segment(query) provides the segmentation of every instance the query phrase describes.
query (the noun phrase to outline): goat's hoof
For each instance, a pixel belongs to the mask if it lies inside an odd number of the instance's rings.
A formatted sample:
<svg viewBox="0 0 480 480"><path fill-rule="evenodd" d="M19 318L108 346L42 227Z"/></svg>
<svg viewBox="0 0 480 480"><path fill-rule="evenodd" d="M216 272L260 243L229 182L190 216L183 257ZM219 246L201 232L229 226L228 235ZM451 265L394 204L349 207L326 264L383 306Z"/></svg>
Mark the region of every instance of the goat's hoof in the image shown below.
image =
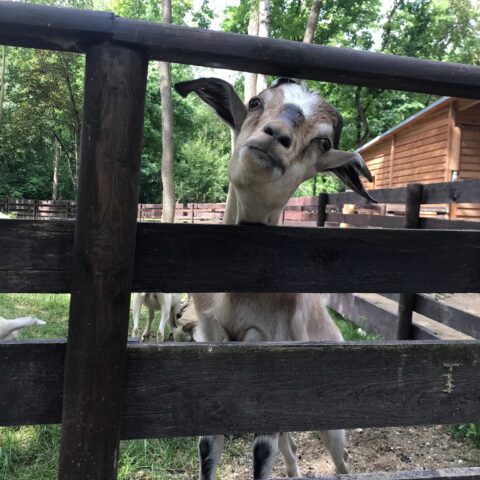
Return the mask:
<svg viewBox="0 0 480 480"><path fill-rule="evenodd" d="M162 343L160 342L164 342L164 335L159 333L157 335L157 342Z"/></svg>

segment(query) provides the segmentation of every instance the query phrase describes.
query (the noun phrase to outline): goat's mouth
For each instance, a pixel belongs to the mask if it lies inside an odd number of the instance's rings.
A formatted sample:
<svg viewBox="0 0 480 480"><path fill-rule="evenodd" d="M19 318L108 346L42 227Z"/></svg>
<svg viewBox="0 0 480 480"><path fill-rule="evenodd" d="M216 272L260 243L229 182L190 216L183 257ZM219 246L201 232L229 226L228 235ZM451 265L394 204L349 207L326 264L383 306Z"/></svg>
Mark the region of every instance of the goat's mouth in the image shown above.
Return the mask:
<svg viewBox="0 0 480 480"><path fill-rule="evenodd" d="M280 158L256 145L252 144L245 145L249 150L253 150L255 158L261 161L279 169L284 174L286 170L284 163Z"/></svg>

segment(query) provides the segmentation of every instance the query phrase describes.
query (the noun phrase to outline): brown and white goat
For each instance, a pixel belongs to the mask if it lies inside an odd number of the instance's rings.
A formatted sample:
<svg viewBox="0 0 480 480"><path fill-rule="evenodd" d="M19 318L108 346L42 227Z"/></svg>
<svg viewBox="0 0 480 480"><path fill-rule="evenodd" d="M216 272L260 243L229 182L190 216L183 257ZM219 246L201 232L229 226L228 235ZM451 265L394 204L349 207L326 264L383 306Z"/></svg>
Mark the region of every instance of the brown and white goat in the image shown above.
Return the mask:
<svg viewBox="0 0 480 480"><path fill-rule="evenodd" d="M229 168L230 187L224 223L277 225L284 207L293 193L301 183L319 172L331 171L348 186L368 197L358 175L370 178L370 174L359 154L337 150L343 120L335 108L325 102L318 93L309 91L305 83L285 78L280 79L244 105L230 84L218 79L206 78L177 84L176 89L183 97L193 91L217 112L220 118L232 128L235 138L234 149ZM196 339L202 341L342 341L341 334L325 309L321 296L317 294L285 293L198 293L192 294L199 319ZM289 433L256 434L253 446L254 479L268 479L278 451L282 452L289 477L300 476L295 454L295 446ZM199 437L200 480L213 480L223 447L224 436ZM345 432L341 430L328 430L322 434L338 473L347 473Z"/></svg>

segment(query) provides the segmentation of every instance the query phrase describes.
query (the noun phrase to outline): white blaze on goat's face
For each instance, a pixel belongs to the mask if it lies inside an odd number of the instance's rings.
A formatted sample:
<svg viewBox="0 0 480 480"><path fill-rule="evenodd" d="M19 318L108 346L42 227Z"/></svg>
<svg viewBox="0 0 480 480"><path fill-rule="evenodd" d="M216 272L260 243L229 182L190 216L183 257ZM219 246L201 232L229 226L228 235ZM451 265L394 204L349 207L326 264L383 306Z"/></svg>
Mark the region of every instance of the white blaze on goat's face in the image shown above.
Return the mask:
<svg viewBox="0 0 480 480"><path fill-rule="evenodd" d="M304 84L287 83L266 90L249 101L247 115L237 139L229 171L230 177L240 201L239 221L264 223L279 213L292 194L303 181L315 175L321 169L321 159L335 143L335 130L338 126L339 119L335 109L326 103L317 92L309 92Z"/></svg>

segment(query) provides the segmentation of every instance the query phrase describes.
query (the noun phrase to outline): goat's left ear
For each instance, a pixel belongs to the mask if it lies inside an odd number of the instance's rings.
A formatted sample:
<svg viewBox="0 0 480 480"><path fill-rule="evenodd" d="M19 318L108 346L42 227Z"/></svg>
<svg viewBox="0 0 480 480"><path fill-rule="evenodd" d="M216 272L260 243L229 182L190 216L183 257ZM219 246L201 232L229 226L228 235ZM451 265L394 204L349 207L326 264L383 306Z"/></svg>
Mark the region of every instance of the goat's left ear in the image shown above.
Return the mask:
<svg viewBox="0 0 480 480"><path fill-rule="evenodd" d="M215 111L220 118L237 134L240 130L247 114L247 109L235 91L232 85L225 81L217 78L201 78L196 80L181 82L175 84L175 89L182 97L186 97L189 93L194 92Z"/></svg>
<svg viewBox="0 0 480 480"><path fill-rule="evenodd" d="M347 152L339 150L331 149L322 155L318 161L318 170L330 172L339 178L346 186L351 188L357 193L372 202L378 203L365 189L360 179L361 174L370 182L372 182L372 176L362 157L357 152Z"/></svg>

